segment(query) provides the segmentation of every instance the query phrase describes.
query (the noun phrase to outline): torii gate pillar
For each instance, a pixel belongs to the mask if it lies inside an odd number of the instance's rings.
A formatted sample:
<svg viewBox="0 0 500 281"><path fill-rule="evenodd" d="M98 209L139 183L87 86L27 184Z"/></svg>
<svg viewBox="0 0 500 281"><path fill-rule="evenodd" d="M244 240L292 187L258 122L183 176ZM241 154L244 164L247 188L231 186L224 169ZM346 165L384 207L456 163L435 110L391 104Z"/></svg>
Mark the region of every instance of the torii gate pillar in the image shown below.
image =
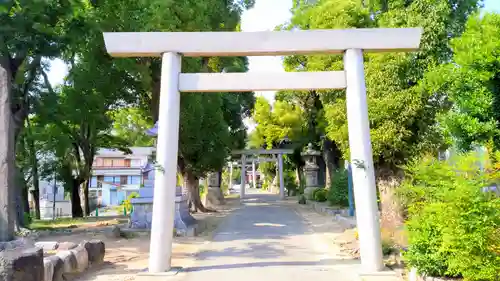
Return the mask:
<svg viewBox="0 0 500 281"><path fill-rule="evenodd" d="M346 75L346 95L349 141L351 163L353 163L352 168L352 177L355 195L356 215L358 233L365 233L370 235L359 235L360 245L360 255L364 267L370 271L377 271L383 268L381 245L380 225L379 221L374 170L368 113L363 58L363 51L358 49L347 49L344 55L344 67Z"/></svg>
<svg viewBox="0 0 500 281"><path fill-rule="evenodd" d="M150 245L149 272L156 273L162 272L170 270L174 221L177 175L177 163L179 132L180 104L180 94L178 89L179 77L181 70L181 56L176 53L171 52L162 54L161 82L157 142L156 160L160 167L155 172L155 182L152 217Z"/></svg>

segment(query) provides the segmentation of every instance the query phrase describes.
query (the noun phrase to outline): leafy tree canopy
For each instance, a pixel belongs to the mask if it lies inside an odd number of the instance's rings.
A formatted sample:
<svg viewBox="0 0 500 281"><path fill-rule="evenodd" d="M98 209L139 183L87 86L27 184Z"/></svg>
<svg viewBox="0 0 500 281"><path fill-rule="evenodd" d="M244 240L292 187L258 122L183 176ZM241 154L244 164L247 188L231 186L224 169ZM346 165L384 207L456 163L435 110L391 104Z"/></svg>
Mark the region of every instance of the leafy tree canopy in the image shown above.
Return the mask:
<svg viewBox="0 0 500 281"><path fill-rule="evenodd" d="M422 85L424 90L434 94L438 98L448 102L450 110L442 114L440 120L446 133L460 150L470 150L474 144L485 144L492 140L498 150L500 143L500 40L498 36L500 32L500 14L486 14L482 16L478 14L468 20L464 34L450 42L453 50L453 62L438 66L425 75L425 81Z"/></svg>

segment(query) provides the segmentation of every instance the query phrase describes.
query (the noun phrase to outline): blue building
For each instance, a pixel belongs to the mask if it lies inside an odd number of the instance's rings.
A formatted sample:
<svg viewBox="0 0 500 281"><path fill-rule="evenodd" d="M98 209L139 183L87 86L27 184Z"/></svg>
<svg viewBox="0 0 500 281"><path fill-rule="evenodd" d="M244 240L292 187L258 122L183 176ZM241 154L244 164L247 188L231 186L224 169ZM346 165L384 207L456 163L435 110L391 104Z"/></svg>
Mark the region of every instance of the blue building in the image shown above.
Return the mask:
<svg viewBox="0 0 500 281"><path fill-rule="evenodd" d="M97 196L101 206L116 206L121 204L128 196L134 192L138 192L141 187L152 185L153 173L152 160L154 156L155 147L130 147L132 153L126 154L121 151L112 149L99 149L94 161L91 181L89 191Z"/></svg>

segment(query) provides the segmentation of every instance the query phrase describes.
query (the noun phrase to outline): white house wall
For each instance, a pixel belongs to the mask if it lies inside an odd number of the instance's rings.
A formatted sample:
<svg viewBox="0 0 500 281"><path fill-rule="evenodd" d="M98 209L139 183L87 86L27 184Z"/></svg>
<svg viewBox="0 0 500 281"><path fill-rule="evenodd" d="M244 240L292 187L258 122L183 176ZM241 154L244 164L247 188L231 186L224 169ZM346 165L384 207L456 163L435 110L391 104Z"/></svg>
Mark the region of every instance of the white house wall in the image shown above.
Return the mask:
<svg viewBox="0 0 500 281"><path fill-rule="evenodd" d="M71 217L71 203L68 199L68 201L56 201L56 210L55 214L56 214L55 218L62 217ZM52 219L53 217L53 202L45 200L40 200L40 215L41 219Z"/></svg>

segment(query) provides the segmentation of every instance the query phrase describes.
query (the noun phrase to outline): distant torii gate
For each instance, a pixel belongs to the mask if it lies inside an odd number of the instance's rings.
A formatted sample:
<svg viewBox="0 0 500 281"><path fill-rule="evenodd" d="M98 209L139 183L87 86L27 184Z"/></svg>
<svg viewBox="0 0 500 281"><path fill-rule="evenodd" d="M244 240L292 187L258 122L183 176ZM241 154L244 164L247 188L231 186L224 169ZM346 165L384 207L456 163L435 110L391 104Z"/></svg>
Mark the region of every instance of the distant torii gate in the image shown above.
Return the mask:
<svg viewBox="0 0 500 281"><path fill-rule="evenodd" d="M285 198L284 182L283 171L283 154L293 154L293 149L247 149L245 150L236 150L232 152L232 155L241 155L241 176L240 199L242 199L245 197L246 175L246 165L243 165L243 163L247 163L247 155L257 155L257 157L261 155L277 155L278 173L279 182L280 190L279 194L281 199ZM253 179L255 176L255 161L252 161ZM255 160L254 158L250 160Z"/></svg>
<svg viewBox="0 0 500 281"><path fill-rule="evenodd" d="M270 158L269 157L263 158L259 158L261 157L257 158L246 159L247 163L245 165L245 170L247 166L251 166L252 170L252 177L254 181L254 188L256 188L255 181L256 173L256 169L255 164L257 163L270 162L276 162L278 161L276 157ZM228 162L229 170L229 178L232 179L233 167L236 166L241 168L242 163L240 159L239 161L230 161ZM229 187L232 188L232 180L230 180L229 183Z"/></svg>
<svg viewBox="0 0 500 281"><path fill-rule="evenodd" d="M350 153L356 209L356 215L360 246L362 269L367 272L376 272L383 269L380 228L370 134L363 59L363 52L413 51L419 48L423 28L375 28L370 29L320 30L292 31L238 32L126 32L104 33L105 46L110 55L120 57L162 57L162 68L159 110L159 124L156 159L161 168L156 170L149 266L149 274L160 274L171 269L171 259L173 232L179 132L180 92L228 92L327 89L346 89L346 98ZM283 56L297 54L305 55L318 54L344 54L344 71L269 73L181 73L181 55L195 57L228 56L261 56L268 55Z"/></svg>

